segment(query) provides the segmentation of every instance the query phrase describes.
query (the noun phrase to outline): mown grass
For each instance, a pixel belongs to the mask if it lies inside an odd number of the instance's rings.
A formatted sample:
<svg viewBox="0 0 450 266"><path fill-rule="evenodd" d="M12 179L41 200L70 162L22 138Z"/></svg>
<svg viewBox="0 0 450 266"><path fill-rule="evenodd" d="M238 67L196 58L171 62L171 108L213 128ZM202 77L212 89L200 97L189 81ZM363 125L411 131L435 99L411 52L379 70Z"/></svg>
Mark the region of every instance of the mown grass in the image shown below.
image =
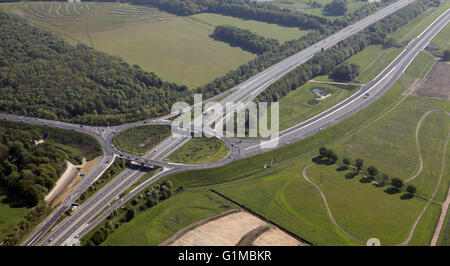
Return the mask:
<svg viewBox="0 0 450 266"><path fill-rule="evenodd" d="M295 164L290 164L287 168L282 168L265 177L238 182L227 186L216 186L215 189L257 213L277 223L315 245L353 245L357 244L342 233L333 225L331 219L327 216L325 206L320 196L315 189L306 182L301 175L303 167L310 163L306 161L300 161Z"/></svg>
<svg viewBox="0 0 450 266"><path fill-rule="evenodd" d="M179 149L170 155L167 159L172 162L181 163L194 164L198 164L212 162L219 160L227 156L228 148L225 143L221 140L216 138L210 138L205 137L201 138L193 138L191 139Z"/></svg>
<svg viewBox="0 0 450 266"><path fill-rule="evenodd" d="M450 1L442 1L440 6L428 10L419 16L412 20L406 25L400 28L387 36L392 38L398 42L404 43L408 42L419 35L426 28L437 18L450 7Z"/></svg>
<svg viewBox="0 0 450 266"><path fill-rule="evenodd" d="M230 25L249 30L259 35L263 36L267 38L272 38L277 39L280 43L284 43L286 41L299 38L309 32L309 31L293 27L286 27L280 26L276 24L271 24L263 22L250 20L245 20L238 18L218 14L208 13L202 13L194 15L187 17L194 23L199 24L204 27L209 28L211 32L214 31L214 27L220 25Z"/></svg>
<svg viewBox="0 0 450 266"><path fill-rule="evenodd" d="M157 245L170 237L177 231L193 223L235 207L230 203L207 191L197 191L195 192L183 192L161 202L157 205L145 211L127 223L121 226L117 231L110 235L106 241L101 245L110 246L124 246L128 245L145 246L150 246Z"/></svg>
<svg viewBox="0 0 450 266"><path fill-rule="evenodd" d="M450 26L448 23L441 32L432 40L431 44L437 46L442 52L445 50L449 50L450 48L450 42L449 38L450 34Z"/></svg>
<svg viewBox="0 0 450 266"><path fill-rule="evenodd" d="M417 226L413 236L411 240L408 245L411 246L420 246L429 245L432 239L434 232L435 227L439 219L441 207L435 204L430 204L428 208L422 217Z"/></svg>
<svg viewBox="0 0 450 266"><path fill-rule="evenodd" d="M381 45L372 45L367 47L362 51L354 55L345 61L360 66L360 73L356 79L358 82L365 83L370 81L373 79L393 61L400 53L402 49L396 48L395 47L385 48Z"/></svg>
<svg viewBox="0 0 450 266"><path fill-rule="evenodd" d="M353 90L346 90L330 84L314 83L310 82L301 86L284 97L279 100L279 129L283 130L299 123L335 105L351 95L358 89L354 88ZM316 96L311 90L315 88L323 88L331 92L332 94L323 100L315 104L311 104L311 100ZM270 121L271 114L269 109L268 114L268 121Z"/></svg>
<svg viewBox="0 0 450 266"><path fill-rule="evenodd" d="M169 126L163 125L146 125L142 126L138 126L127 129L120 132L115 135L113 139L113 142L117 149L129 153L136 155L142 155L154 147L158 144L163 140L171 135L171 131Z"/></svg>
<svg viewBox="0 0 450 266"><path fill-rule="evenodd" d="M383 186L367 183L366 179L360 175L355 176L346 174L352 174L354 170L341 170L339 165L334 164L332 165L314 165L307 170L308 177L317 185L321 188L327 198L329 206L337 222L346 231L359 239L365 241L374 237L379 239L383 245L391 245L401 243L406 239L415 220L427 202L417 197L409 199L404 199L404 192L391 194L390 186Z"/></svg>
<svg viewBox="0 0 450 266"><path fill-rule="evenodd" d="M213 186L223 186L217 189L237 201L263 215L280 223L315 244L348 244L353 243L338 233L329 223L313 221L316 219L328 219L327 214L319 209L308 209L304 206L295 208L277 203L269 203L277 197L290 202L300 202L305 185L301 178L294 179L299 185L295 186L286 179L292 176L299 176L303 167L310 163L311 155L322 145L334 148L340 157L346 156L352 158L364 158L366 167L372 163L380 170L394 176L405 177L416 173L418 162L415 148L415 128L422 115L430 109L450 110L447 101L409 96L394 110L360 132L360 130L385 113L404 97L405 88L399 81L375 103L347 119L319 133L305 139L270 152L234 162L228 165L210 170L194 171L173 175L170 179L176 184L191 188ZM422 147L426 152L442 144L448 119L441 116L435 117L431 114L431 120L423 122L426 127L419 133L424 138L430 138L432 147ZM377 234L381 235L384 243L394 243L404 237L406 232L399 229L396 225L398 218L380 222L375 215L378 211L374 211L374 216L369 225L384 224L376 229ZM424 244L433 232L436 221L427 218L429 212L434 212L430 208L421 224L416 229L417 238L411 244ZM354 200L354 207L338 210L335 215L341 217L354 208L357 215L368 201L376 201L381 197L386 199L385 191L368 192L364 200ZM425 54L415 59L403 76L417 75L422 79L427 72L423 67L433 67ZM364 229L366 218L359 218L365 221L355 220L358 225L354 233L366 238L371 231ZM425 159L426 169L429 161L434 164L442 161L442 153L436 152L433 157ZM388 204L380 217L388 215L394 218L399 208L390 209ZM347 188L336 194L352 194L357 183L349 183ZM407 204L417 202L411 208L416 212L425 203L417 199L412 199ZM263 168L264 164L270 162L273 157L279 161L278 166L267 169ZM279 192L283 186L287 188L297 188L293 194L289 195ZM412 215L401 219L411 225L416 217ZM313 229L317 226L326 232L325 236ZM419 193L426 193L426 189L422 186L418 187ZM402 203L397 195L389 199L398 202ZM302 200L310 200L313 196L306 194ZM294 214L303 218L293 221ZM281 183L275 186L273 179ZM287 176L283 183L281 176ZM311 217L306 223L304 217ZM265 185L273 190L265 190ZM353 132L357 132L355 141ZM448 183L448 176L443 180ZM303 221L300 227L298 220ZM434 183L430 176L429 182ZM346 141L341 140L345 135ZM362 192L368 188L361 188Z"/></svg>

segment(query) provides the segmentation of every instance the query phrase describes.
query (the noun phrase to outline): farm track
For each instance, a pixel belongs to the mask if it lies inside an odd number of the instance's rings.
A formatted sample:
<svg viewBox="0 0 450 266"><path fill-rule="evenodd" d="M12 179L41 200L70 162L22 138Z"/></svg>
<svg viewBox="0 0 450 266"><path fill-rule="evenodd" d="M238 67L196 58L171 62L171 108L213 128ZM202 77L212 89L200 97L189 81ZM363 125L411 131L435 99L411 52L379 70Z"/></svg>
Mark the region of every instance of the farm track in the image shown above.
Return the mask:
<svg viewBox="0 0 450 266"><path fill-rule="evenodd" d="M450 130L449 130L444 148L442 166L440 175L438 181L431 197L426 204L419 215L414 222L407 237L404 241L394 246L407 246L412 239L415 230L418 224L431 203L432 203L434 198L438 191L443 178L446 166L447 154L448 143L450 138ZM319 186L318 186L307 177L306 170L314 164L310 164L304 168L302 173L305 180L316 188L319 192L324 202L327 209L328 214L332 221L335 226L343 233L347 236L360 243L364 243L363 241L353 236L347 232L336 222L330 209L325 195ZM431 245L435 245L439 236L445 217L448 206L450 202L450 192L446 200L442 206L441 216L436 226ZM421 118L416 127L416 143L420 154L420 149L418 143L418 133L422 123L428 115L434 112L441 112L445 113L450 116L450 112L439 110L430 110L425 113ZM421 160L421 165L418 172L407 180L406 182L412 180L420 174L423 168L423 162L421 154L420 156Z"/></svg>
<svg viewBox="0 0 450 266"><path fill-rule="evenodd" d="M432 197L430 198L420 214L417 218L412 227L410 233L405 241L397 245L401 246L405 246L408 245L412 238L416 227L420 220L423 215L433 200L439 189L445 170L446 164L446 160L447 160L446 156L450 134L450 130L449 130L444 148L442 166L440 175L434 191L433 192ZM438 229L439 225L439 222L436 226L435 231ZM450 112L446 112L447 113L450 117ZM441 223L440 227L442 227ZM430 113L432 112L431 110Z"/></svg>
<svg viewBox="0 0 450 266"><path fill-rule="evenodd" d="M317 185L313 182L307 177L306 171L309 167L313 165L314 164L310 164L303 169L302 174L305 180L318 190L322 198L327 209L328 214L330 218L335 226L337 228L345 235L353 240L362 244L365 244L365 242L355 237L349 233L344 230L336 221L333 215L329 206L325 195L318 185Z"/></svg>

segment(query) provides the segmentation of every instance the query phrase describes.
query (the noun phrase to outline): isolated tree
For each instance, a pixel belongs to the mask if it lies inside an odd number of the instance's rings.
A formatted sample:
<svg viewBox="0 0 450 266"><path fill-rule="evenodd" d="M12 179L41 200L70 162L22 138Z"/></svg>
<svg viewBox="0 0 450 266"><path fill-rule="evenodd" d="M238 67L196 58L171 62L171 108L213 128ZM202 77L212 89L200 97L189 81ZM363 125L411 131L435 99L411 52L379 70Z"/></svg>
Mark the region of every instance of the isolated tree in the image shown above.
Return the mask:
<svg viewBox="0 0 450 266"><path fill-rule="evenodd" d="M402 180L398 178L392 178L391 183L392 185L398 189L401 189L402 188L404 184Z"/></svg>
<svg viewBox="0 0 450 266"><path fill-rule="evenodd" d="M350 64L346 62L344 62L334 68L330 75L331 78L336 81L349 82L355 79L359 74L359 66L355 64Z"/></svg>
<svg viewBox="0 0 450 266"><path fill-rule="evenodd" d="M158 201L157 203L156 199L152 198L148 198L150 199L147 199L146 204L147 208L148 206L149 208L154 206L157 205Z"/></svg>
<svg viewBox="0 0 450 266"><path fill-rule="evenodd" d="M108 233L107 229L106 229L102 227L103 228L101 228L93 234L90 240L93 244L97 246L101 244L101 243L105 241L108 235Z"/></svg>
<svg viewBox="0 0 450 266"><path fill-rule="evenodd" d="M338 157L333 150L329 150L328 156L329 160L333 161L331 162L336 162L338 161Z"/></svg>
<svg viewBox="0 0 450 266"><path fill-rule="evenodd" d="M327 151L328 151L326 147L322 147L320 148L319 149L319 153L321 157L326 157L327 153Z"/></svg>
<svg viewBox="0 0 450 266"><path fill-rule="evenodd" d="M443 53L443 58L441 58L445 61L450 61L450 50L445 50Z"/></svg>
<svg viewBox="0 0 450 266"><path fill-rule="evenodd" d="M347 158L344 158L342 162L343 162L343 164L347 167L349 167L350 163L351 165L351 160L350 159L346 157Z"/></svg>
<svg viewBox="0 0 450 266"><path fill-rule="evenodd" d="M392 47L396 45L397 44L395 40L396 39L394 39L390 37L391 38L387 38L384 42L384 46L387 47Z"/></svg>
<svg viewBox="0 0 450 266"><path fill-rule="evenodd" d="M346 15L344 14L348 11L347 4L346 0L333 0L332 2L326 5L325 5L323 10L326 15L337 16Z"/></svg>
<svg viewBox="0 0 450 266"><path fill-rule="evenodd" d="M406 189L406 190L409 194L414 195L416 192L416 187L412 185L408 185Z"/></svg>
<svg viewBox="0 0 450 266"><path fill-rule="evenodd" d="M379 172L378 171L376 167L372 165L368 167L367 170L369 174L373 177L377 176Z"/></svg>
<svg viewBox="0 0 450 266"><path fill-rule="evenodd" d="M359 172L362 168L364 164L364 161L361 159L359 158L355 160L355 165L358 171L358 174Z"/></svg>
<svg viewBox="0 0 450 266"><path fill-rule="evenodd" d="M384 173L381 178L383 184L386 184L388 182L389 178L388 174Z"/></svg>
<svg viewBox="0 0 450 266"><path fill-rule="evenodd" d="M134 218L136 214L136 212L134 208L129 208L126 213L125 218L127 222Z"/></svg>

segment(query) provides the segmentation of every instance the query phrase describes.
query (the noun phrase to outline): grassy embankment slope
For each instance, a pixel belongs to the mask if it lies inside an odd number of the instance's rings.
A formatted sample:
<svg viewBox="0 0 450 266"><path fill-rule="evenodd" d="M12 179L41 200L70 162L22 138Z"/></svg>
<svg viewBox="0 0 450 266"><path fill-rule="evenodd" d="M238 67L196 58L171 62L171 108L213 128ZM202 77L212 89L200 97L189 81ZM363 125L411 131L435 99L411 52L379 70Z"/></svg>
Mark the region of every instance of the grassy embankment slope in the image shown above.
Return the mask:
<svg viewBox="0 0 450 266"><path fill-rule="evenodd" d="M0 128L10 128L24 130L36 130L43 136L47 137L46 141L53 141L57 149L63 150L68 156L68 158L73 164L80 164L83 157L89 160L102 154L101 147L99 143L92 137L76 132L59 129L25 124L21 123L1 120L0 123ZM8 193L0 187L0 242L19 222L23 220L29 209L22 204L23 203L14 196Z"/></svg>
<svg viewBox="0 0 450 266"><path fill-rule="evenodd" d="M180 163L193 164L199 164L211 162L219 160L227 156L228 148L225 143L221 140L216 138L193 138L190 140L179 149L170 155L167 159L172 162Z"/></svg>
<svg viewBox="0 0 450 266"><path fill-rule="evenodd" d="M146 125L142 126L138 126L127 129L120 132L113 138L113 143L119 150L136 155L142 155L154 147L158 144L163 140L171 135L171 131L169 126L161 125Z"/></svg>

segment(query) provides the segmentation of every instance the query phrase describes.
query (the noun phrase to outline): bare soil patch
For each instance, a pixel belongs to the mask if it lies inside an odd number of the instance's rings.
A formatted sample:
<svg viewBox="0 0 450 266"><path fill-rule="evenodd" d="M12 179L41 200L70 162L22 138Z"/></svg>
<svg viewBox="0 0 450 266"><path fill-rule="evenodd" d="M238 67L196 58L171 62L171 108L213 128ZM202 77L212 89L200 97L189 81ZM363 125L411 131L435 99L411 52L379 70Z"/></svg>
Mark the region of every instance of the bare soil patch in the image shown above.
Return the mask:
<svg viewBox="0 0 450 266"><path fill-rule="evenodd" d="M248 245L270 245L274 246L289 245L304 245L304 244L285 233L262 220L244 211L234 212L217 219L213 219L205 223L198 226L184 234L170 244L172 246L223 246Z"/></svg>
<svg viewBox="0 0 450 266"><path fill-rule="evenodd" d="M425 81L414 93L414 95L418 96L435 98L439 98L443 99L450 100L450 63L446 62L438 62L433 68L430 74Z"/></svg>

